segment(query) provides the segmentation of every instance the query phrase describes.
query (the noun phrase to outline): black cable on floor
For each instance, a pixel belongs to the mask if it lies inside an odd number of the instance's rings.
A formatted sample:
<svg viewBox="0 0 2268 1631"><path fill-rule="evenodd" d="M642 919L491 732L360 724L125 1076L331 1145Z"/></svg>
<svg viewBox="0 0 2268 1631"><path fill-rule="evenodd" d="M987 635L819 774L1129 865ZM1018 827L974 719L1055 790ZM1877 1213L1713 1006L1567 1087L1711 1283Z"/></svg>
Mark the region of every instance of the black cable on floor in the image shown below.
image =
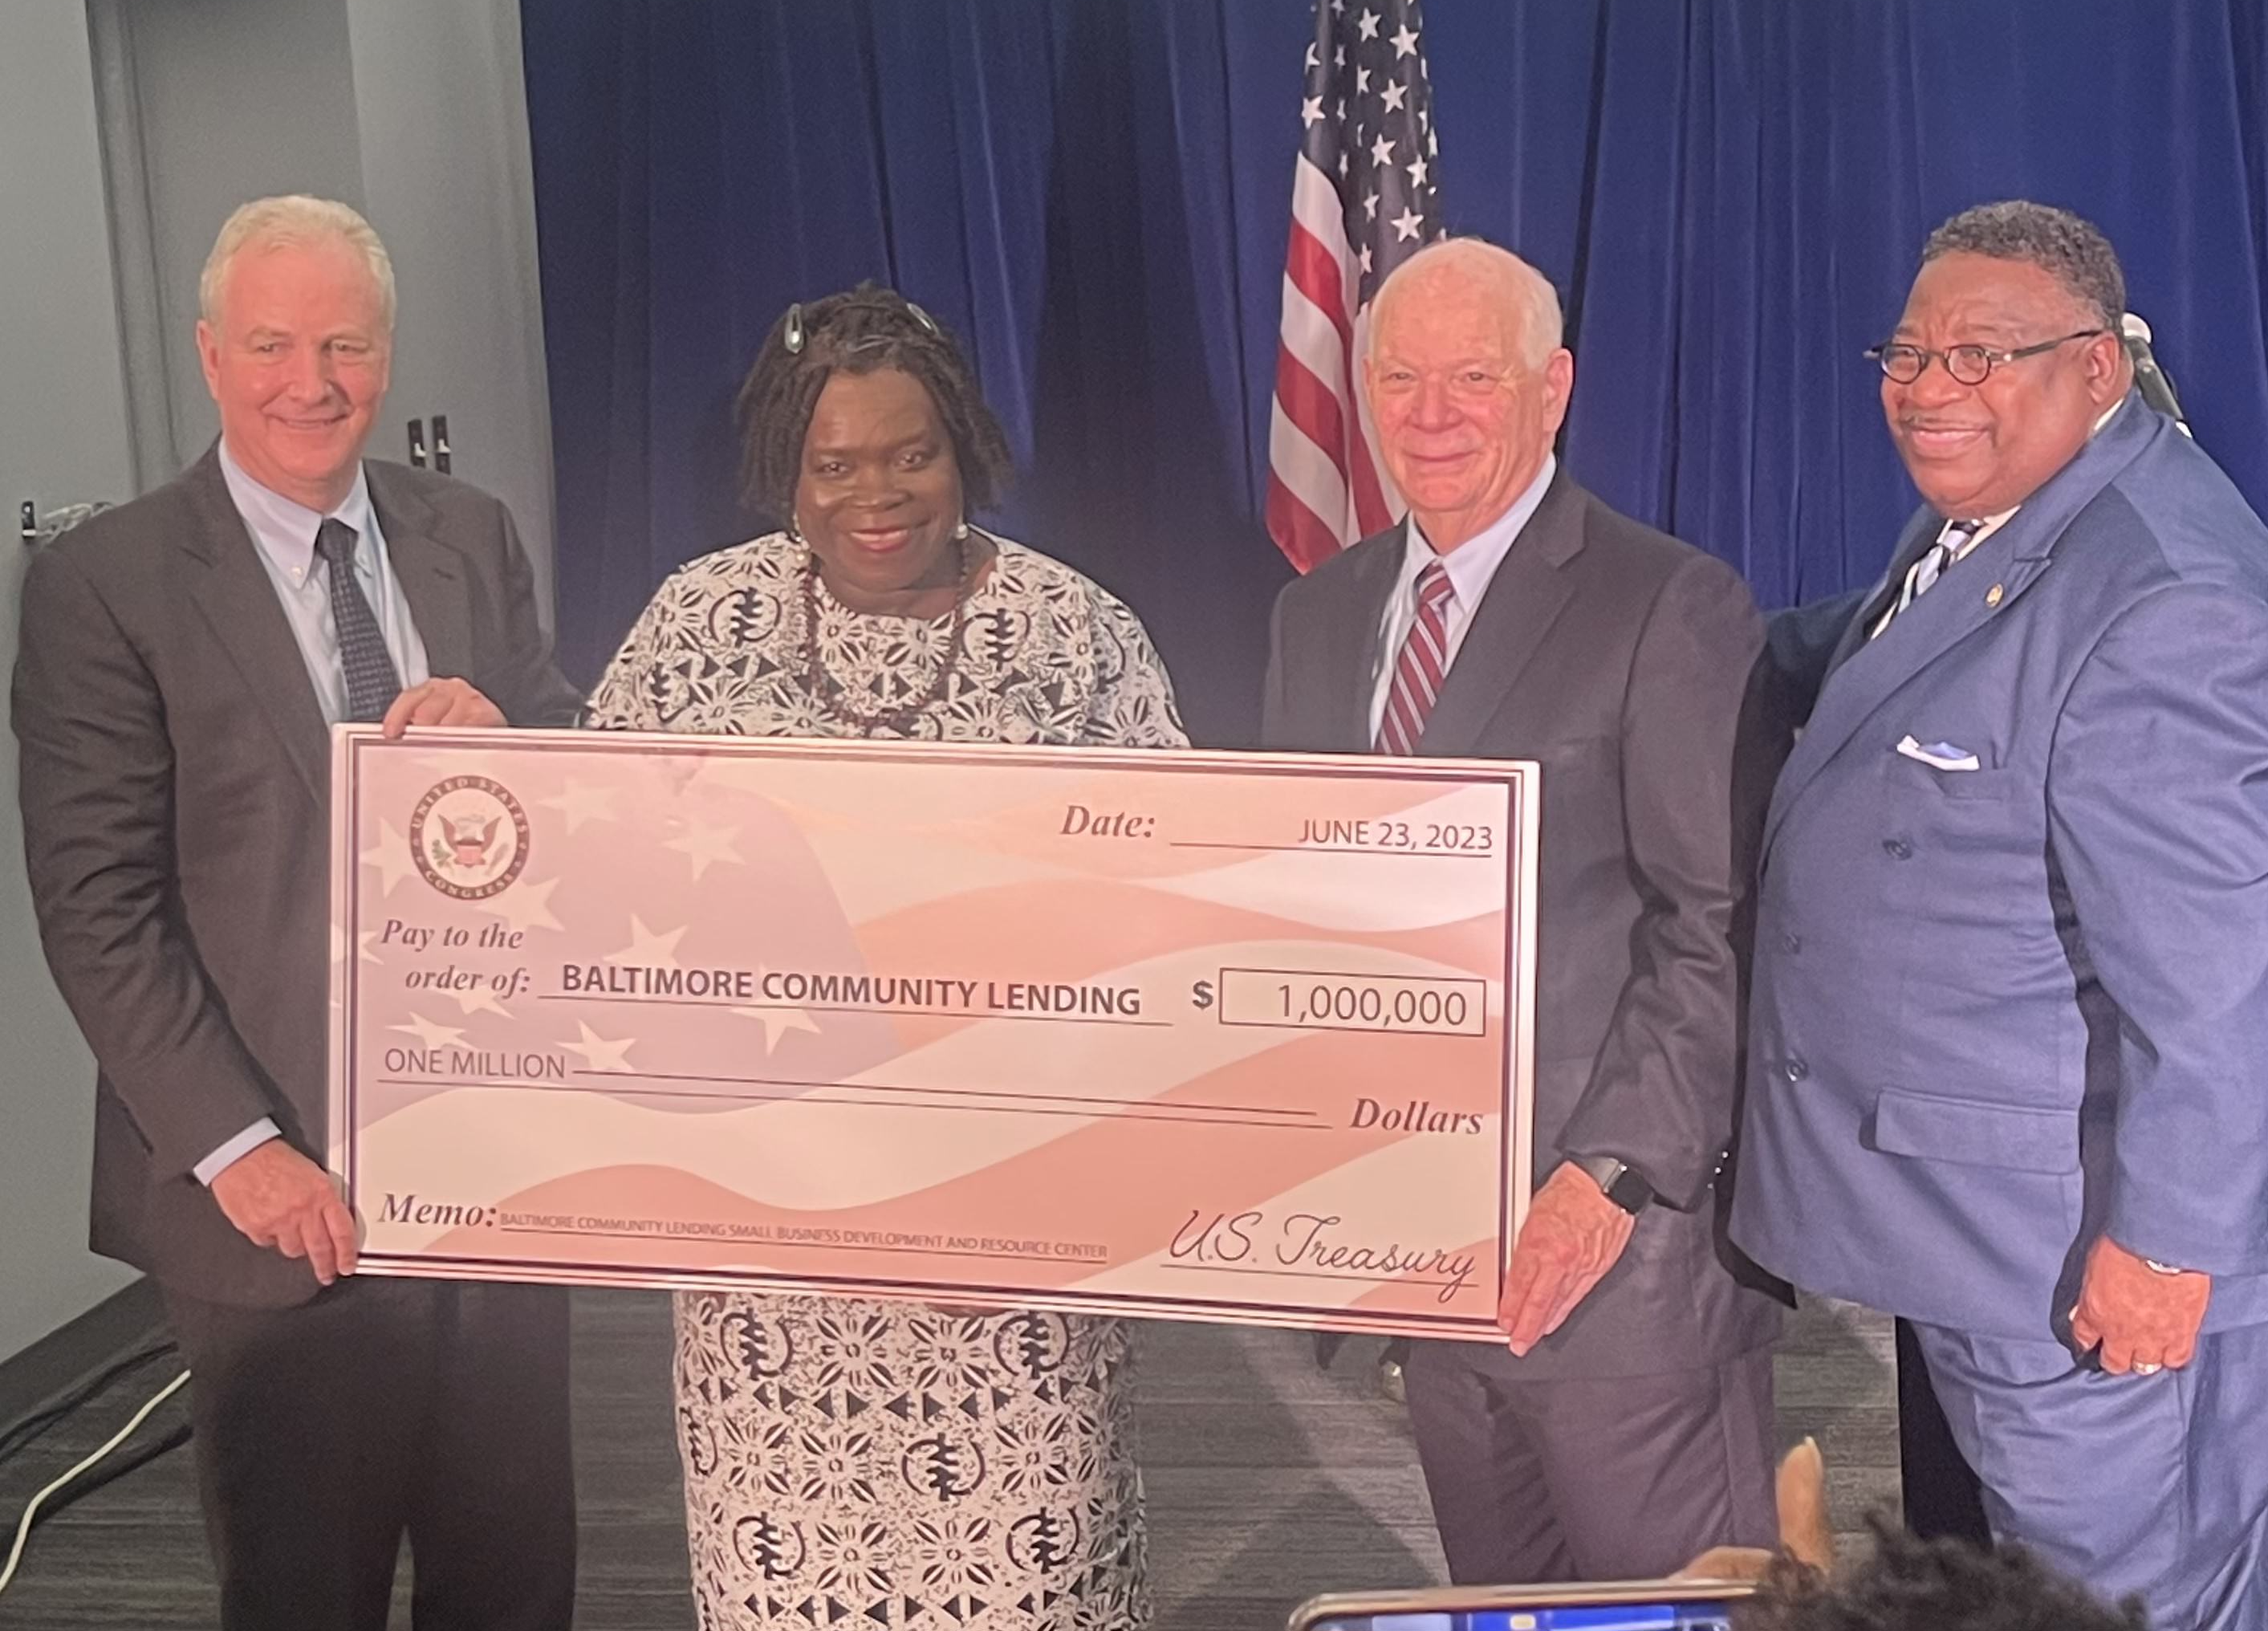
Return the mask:
<svg viewBox="0 0 2268 1631"><path fill-rule="evenodd" d="M64 1417L81 1407L124 1376L158 1359L176 1354L176 1346L168 1340L154 1343L113 1362L98 1375L38 1406L0 1431L0 1464L6 1461Z"/></svg>

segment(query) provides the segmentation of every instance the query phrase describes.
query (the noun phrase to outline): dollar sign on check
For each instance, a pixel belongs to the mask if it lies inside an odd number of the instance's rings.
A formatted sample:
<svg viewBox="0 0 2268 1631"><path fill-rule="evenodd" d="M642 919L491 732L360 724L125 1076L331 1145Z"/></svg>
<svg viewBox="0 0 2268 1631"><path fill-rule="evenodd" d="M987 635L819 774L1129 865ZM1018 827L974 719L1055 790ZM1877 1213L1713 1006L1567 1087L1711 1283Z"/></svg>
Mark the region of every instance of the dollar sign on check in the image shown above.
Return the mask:
<svg viewBox="0 0 2268 1631"><path fill-rule="evenodd" d="M1214 997L1214 986L1211 981L1200 979L1193 984L1191 996L1192 1004L1197 1008L1202 1010L1211 1007Z"/></svg>

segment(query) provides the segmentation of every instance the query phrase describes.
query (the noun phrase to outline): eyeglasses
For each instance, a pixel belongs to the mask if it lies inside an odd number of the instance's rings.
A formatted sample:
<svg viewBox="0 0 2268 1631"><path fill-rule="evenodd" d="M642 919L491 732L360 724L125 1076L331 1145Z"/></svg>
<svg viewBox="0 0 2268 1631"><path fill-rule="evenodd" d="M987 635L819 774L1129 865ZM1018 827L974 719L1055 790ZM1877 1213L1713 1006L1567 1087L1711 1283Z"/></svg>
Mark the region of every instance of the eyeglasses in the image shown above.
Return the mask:
<svg viewBox="0 0 2268 1631"><path fill-rule="evenodd" d="M2090 338L2110 332L2096 327L2014 350L1996 350L1979 344L1963 344L1936 351L1902 343L1890 343L1868 349L1863 355L1877 362L1883 374L1896 383L1911 384L1919 380L1933 358L1941 358L1949 375L1959 384L1973 387L1984 384L1995 367L2046 352L2073 340Z"/></svg>

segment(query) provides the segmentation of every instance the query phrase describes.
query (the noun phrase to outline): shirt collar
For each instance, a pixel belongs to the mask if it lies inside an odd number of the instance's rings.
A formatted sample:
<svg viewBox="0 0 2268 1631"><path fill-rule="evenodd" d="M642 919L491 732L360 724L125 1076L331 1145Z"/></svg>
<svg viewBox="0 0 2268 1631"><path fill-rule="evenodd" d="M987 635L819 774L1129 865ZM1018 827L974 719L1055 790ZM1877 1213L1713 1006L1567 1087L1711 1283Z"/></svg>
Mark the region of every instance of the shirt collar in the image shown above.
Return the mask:
<svg viewBox="0 0 2268 1631"><path fill-rule="evenodd" d="M2021 506L2018 505L1983 519L1975 530L1955 551L1952 559L1962 559L2012 518ZM2090 440L2102 432L2125 405L2126 398L2121 395L2095 422L2089 432Z"/></svg>
<svg viewBox="0 0 2268 1631"><path fill-rule="evenodd" d="M1447 553L1438 554L1424 535L1414 513L1410 515L1405 530L1405 553L1401 578L1404 587L1414 581L1427 564L1438 559L1448 575L1458 607L1468 615L1477 607L1495 573L1539 506L1557 471L1556 455L1549 454L1530 483L1498 519Z"/></svg>
<svg viewBox="0 0 2268 1631"><path fill-rule="evenodd" d="M354 530L357 539L357 561L360 568L372 558L364 547L373 538L373 513L364 467L357 461L353 484L338 506L320 513L271 490L247 473L232 455L224 436L219 447L219 463L233 504L261 551L291 573L295 582L304 579L313 565L316 535L325 519L336 519Z"/></svg>

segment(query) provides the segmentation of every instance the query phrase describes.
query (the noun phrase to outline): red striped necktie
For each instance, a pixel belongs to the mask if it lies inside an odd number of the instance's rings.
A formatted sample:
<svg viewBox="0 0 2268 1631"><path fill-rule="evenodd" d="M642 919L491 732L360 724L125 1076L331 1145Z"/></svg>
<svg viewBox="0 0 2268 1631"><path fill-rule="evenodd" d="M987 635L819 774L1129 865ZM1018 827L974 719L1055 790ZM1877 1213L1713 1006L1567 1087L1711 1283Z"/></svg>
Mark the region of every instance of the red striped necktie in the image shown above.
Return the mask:
<svg viewBox="0 0 2268 1631"><path fill-rule="evenodd" d="M1442 685L1448 663L1447 612L1454 591L1444 567L1436 560L1426 563L1417 581L1417 613L1400 651L1374 747L1380 754L1407 756L1414 754Z"/></svg>

